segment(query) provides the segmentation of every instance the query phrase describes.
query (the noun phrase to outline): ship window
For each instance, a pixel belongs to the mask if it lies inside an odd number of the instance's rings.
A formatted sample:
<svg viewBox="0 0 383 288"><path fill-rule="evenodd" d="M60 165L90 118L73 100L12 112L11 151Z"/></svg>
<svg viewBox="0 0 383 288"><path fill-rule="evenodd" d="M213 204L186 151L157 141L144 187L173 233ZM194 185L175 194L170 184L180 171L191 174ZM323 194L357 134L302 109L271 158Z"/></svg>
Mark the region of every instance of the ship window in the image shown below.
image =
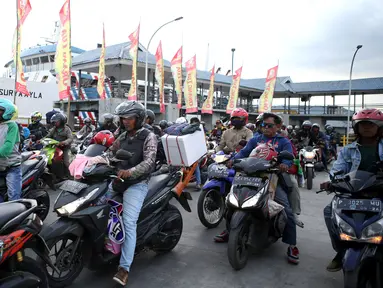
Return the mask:
<svg viewBox="0 0 383 288"><path fill-rule="evenodd" d="M50 55L49 58L50 58L50 62L54 62L55 58L55 55Z"/></svg>
<svg viewBox="0 0 383 288"><path fill-rule="evenodd" d="M41 82L45 83L47 81L48 77L47 75L43 77Z"/></svg>
<svg viewBox="0 0 383 288"><path fill-rule="evenodd" d="M49 60L48 56L42 56L41 59L41 63L48 63L49 61Z"/></svg>
<svg viewBox="0 0 383 288"><path fill-rule="evenodd" d="M32 64L32 60L31 59L27 59L26 61L26 65L29 66L33 65Z"/></svg>
<svg viewBox="0 0 383 288"><path fill-rule="evenodd" d="M32 59L33 61L34 66L35 65L39 64L39 58L34 58Z"/></svg>

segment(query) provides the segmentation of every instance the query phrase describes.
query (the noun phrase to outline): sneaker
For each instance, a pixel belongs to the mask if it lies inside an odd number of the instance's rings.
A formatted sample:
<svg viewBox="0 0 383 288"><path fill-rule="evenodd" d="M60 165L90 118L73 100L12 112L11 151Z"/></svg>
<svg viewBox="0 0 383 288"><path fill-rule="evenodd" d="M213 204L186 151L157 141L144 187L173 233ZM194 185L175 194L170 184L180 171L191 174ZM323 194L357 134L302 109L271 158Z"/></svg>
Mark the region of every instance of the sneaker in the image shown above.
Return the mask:
<svg viewBox="0 0 383 288"><path fill-rule="evenodd" d="M330 272L336 272L341 270L342 268L342 255L341 253L337 253L333 260L329 263L326 269Z"/></svg>
<svg viewBox="0 0 383 288"><path fill-rule="evenodd" d="M217 235L214 237L214 241L218 243L224 243L228 242L229 238L229 232L226 230L224 230L221 234Z"/></svg>
<svg viewBox="0 0 383 288"><path fill-rule="evenodd" d="M200 191L201 189L201 185L197 184L195 187L196 191Z"/></svg>
<svg viewBox="0 0 383 288"><path fill-rule="evenodd" d="M304 228L304 224L300 219L298 214L294 214L294 220L296 225L302 228Z"/></svg>
<svg viewBox="0 0 383 288"><path fill-rule="evenodd" d="M287 251L288 261L290 263L294 264L298 264L299 262L299 250L296 246L292 247L293 246L289 246Z"/></svg>
<svg viewBox="0 0 383 288"><path fill-rule="evenodd" d="M128 278L128 271L127 271L121 267L120 268L119 266L118 271L113 278L113 280L120 284L120 285L125 286L127 284Z"/></svg>

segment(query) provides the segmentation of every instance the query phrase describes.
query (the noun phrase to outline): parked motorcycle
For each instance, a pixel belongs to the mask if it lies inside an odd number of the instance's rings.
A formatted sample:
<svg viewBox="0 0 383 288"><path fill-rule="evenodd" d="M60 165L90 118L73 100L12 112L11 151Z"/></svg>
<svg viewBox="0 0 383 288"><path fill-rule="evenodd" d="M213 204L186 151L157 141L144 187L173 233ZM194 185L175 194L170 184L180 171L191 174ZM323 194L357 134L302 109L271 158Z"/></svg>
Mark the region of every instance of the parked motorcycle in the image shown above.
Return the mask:
<svg viewBox="0 0 383 288"><path fill-rule="evenodd" d="M319 193L325 191L335 194L331 203L332 209L332 221L338 232L337 237L340 239L345 250L342 263L343 263L344 287L349 288L383 287L382 261L383 257L382 247L383 231L382 201L383 177L374 173L358 170L343 176L337 176L343 174L343 171L339 171L331 177L331 183L322 183Z"/></svg>
<svg viewBox="0 0 383 288"><path fill-rule="evenodd" d="M228 219L230 227L230 232L228 244L228 258L231 265L235 270L239 270L245 267L249 256L249 251L251 247L257 250L262 249L277 241L282 236L287 220L284 207L273 200L276 188L278 183L287 190L291 188L291 181L289 184L289 176L279 172L278 166L283 159L293 160L294 156L286 151L284 151L278 154L277 158L270 161L263 159L251 157L234 161L234 168L237 172L234 177L231 190L226 199L226 203L229 209L233 210L232 216Z"/></svg>
<svg viewBox="0 0 383 288"><path fill-rule="evenodd" d="M310 146L306 146L308 147L302 148L299 152L299 159L300 157L301 164L306 181L308 191L309 190L311 190L313 185L313 178L315 178L315 170L314 168L316 163L321 162L319 161L320 157L320 152L319 148L314 147Z"/></svg>
<svg viewBox="0 0 383 288"><path fill-rule="evenodd" d="M106 230L111 206L107 204L98 204L108 190L111 179L116 179L116 171L112 166L98 164L91 172L83 174L85 178L82 182L66 181L60 189L62 190L55 203L54 210L60 218L48 227L42 231L41 235L46 241L56 260L54 264L56 268L60 270L60 274L53 273L47 266L48 277L51 287L63 287L71 284L77 277L86 264L90 270L99 269L102 265L118 261L120 255L105 250L105 238L108 234ZM149 190L142 208L137 225L137 237L136 252L142 252L146 247L156 252L165 252L170 251L177 245L182 233L183 224L182 217L179 210L169 202L174 197L179 201L185 210L191 212L188 202L191 198L190 194L184 192L179 196L175 195L172 190L180 180L181 174L178 169L175 172L154 176L149 181ZM117 159L127 160L131 155L127 155L126 151L120 150L115 154ZM123 199L113 199L121 203Z"/></svg>
<svg viewBox="0 0 383 288"><path fill-rule="evenodd" d="M231 157L231 155L226 154L226 156L223 151L217 153L212 155L211 158L215 162L208 167L208 182L205 183L200 194L197 205L198 217L203 225L208 228L214 228L218 226L223 219L226 209L225 199L230 189L235 173L234 169L227 168L225 164Z"/></svg>
<svg viewBox="0 0 383 288"><path fill-rule="evenodd" d="M38 256L41 261L53 268L54 268L50 260L46 244L39 234L42 228L43 223L37 215L39 207L36 200L28 199L23 199L0 204L0 287L13 288L38 287L42 288L49 287L48 280L44 267L37 261L25 255L24 250L28 248L33 250Z"/></svg>

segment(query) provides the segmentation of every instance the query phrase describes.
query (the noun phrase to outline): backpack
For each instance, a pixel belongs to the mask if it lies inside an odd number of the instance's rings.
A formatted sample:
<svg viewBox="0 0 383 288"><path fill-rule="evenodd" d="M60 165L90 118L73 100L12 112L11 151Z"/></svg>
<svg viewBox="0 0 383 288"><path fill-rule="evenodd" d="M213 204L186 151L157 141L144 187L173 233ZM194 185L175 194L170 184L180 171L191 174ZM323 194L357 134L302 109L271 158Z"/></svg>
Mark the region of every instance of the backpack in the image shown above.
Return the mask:
<svg viewBox="0 0 383 288"><path fill-rule="evenodd" d="M182 130L188 126L190 124L186 123L183 123L179 124L174 124L171 126L167 128L166 128L164 132L169 135L177 136L181 136L182 134Z"/></svg>

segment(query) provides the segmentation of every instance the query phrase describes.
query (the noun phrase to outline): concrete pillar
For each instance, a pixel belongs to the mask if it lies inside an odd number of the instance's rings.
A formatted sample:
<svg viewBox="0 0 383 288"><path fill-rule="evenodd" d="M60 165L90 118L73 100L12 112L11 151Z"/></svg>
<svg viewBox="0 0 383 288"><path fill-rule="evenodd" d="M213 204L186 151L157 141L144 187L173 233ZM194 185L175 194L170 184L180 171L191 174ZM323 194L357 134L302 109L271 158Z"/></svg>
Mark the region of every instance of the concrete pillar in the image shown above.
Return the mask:
<svg viewBox="0 0 383 288"><path fill-rule="evenodd" d="M324 94L324 114L326 114L326 94Z"/></svg>
<svg viewBox="0 0 383 288"><path fill-rule="evenodd" d="M356 92L354 92L354 114L356 110Z"/></svg>
<svg viewBox="0 0 383 288"><path fill-rule="evenodd" d="M286 96L285 94L284 101L284 112L282 113L286 114Z"/></svg>
<svg viewBox="0 0 383 288"><path fill-rule="evenodd" d="M364 99L364 93L362 93L362 109L364 109L364 104L365 106Z"/></svg>
<svg viewBox="0 0 383 288"><path fill-rule="evenodd" d="M291 104L290 106L291 102L290 104L291 98L291 97L292 96L288 95L288 114L290 114Z"/></svg>

